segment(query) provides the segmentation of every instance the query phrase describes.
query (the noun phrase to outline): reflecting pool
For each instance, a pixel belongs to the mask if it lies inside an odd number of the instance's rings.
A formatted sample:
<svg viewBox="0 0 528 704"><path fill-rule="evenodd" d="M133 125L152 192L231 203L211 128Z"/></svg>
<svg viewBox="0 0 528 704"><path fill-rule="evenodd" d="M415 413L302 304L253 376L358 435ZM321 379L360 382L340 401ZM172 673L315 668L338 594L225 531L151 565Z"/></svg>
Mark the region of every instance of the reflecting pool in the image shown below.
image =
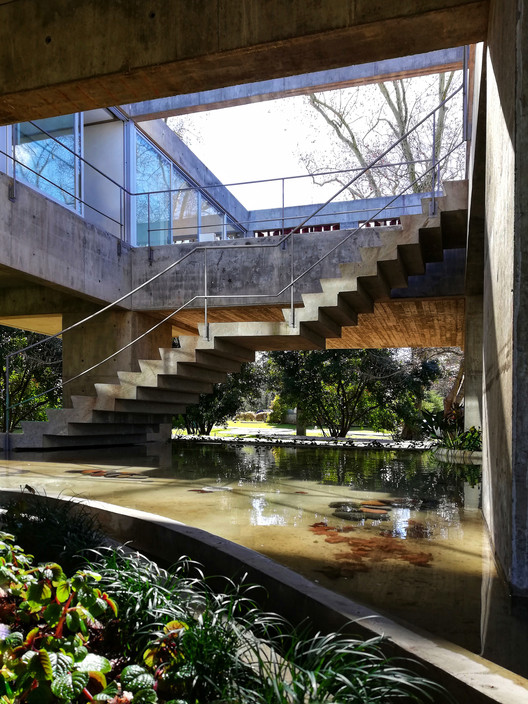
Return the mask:
<svg viewBox="0 0 528 704"><path fill-rule="evenodd" d="M480 512L480 468L439 462L430 452L270 446L235 443L204 443L175 441L167 458L127 455L125 450L47 454L48 461L35 461L17 454L0 464L1 486L17 488L26 484L42 490L96 499L164 515L219 535L269 556L324 586L385 613L432 632L523 674L528 674L521 652L526 652L526 621L523 614L513 613L505 591L496 574Z"/></svg>

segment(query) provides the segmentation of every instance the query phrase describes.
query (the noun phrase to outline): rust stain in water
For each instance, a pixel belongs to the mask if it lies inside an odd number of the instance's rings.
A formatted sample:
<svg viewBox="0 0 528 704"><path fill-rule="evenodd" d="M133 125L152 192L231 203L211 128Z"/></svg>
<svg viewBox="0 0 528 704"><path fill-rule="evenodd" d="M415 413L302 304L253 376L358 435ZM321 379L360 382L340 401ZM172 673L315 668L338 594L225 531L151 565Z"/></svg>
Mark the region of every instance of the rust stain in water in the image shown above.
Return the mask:
<svg viewBox="0 0 528 704"><path fill-rule="evenodd" d="M348 550L338 553L334 558L341 563L339 568L332 568L340 573L334 576L349 576L358 571L367 571L373 563L389 560L400 560L419 567L429 567L433 559L432 553L421 551L413 551L403 540L384 534L380 536L365 538L346 535L353 530L352 526L342 529L328 526L324 521L310 525L310 530L316 534L325 536L325 542L332 544L342 544L347 546Z"/></svg>

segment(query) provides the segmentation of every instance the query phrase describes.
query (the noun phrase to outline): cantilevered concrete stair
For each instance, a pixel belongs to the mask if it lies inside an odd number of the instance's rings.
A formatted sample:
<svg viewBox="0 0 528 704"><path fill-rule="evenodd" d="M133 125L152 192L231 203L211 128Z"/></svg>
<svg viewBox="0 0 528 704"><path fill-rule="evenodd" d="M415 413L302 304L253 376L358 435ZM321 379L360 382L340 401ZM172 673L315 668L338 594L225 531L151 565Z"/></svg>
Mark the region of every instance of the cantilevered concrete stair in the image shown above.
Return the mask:
<svg viewBox="0 0 528 704"><path fill-rule="evenodd" d="M210 324L208 341L195 335L180 337L181 349L161 349L158 360L140 360L140 371L118 372L118 382L114 384L95 384L96 396L72 398L73 408L48 411L48 422L22 422L23 434L11 436L13 449L75 448L143 444L163 437L163 425L171 422L173 415L184 413L187 407L197 403L200 394L211 392L214 384L225 380L227 373L238 371L243 362L254 360L255 351L323 349L327 338L340 336L342 327L356 325L359 313L373 313L375 301L389 299L391 289L407 287L407 276L424 274L426 262L442 261L444 248L465 247L465 228L463 224L467 207L467 188L465 182L444 183L446 195L436 200L436 214L430 215L430 199L423 199L423 214L403 216L401 226L362 230L342 246L351 250L351 261L340 266L335 278L320 279L320 292L302 294L303 307L296 309L295 327L289 325L290 309L284 309L284 322L231 322ZM362 244L367 239L369 246Z"/></svg>

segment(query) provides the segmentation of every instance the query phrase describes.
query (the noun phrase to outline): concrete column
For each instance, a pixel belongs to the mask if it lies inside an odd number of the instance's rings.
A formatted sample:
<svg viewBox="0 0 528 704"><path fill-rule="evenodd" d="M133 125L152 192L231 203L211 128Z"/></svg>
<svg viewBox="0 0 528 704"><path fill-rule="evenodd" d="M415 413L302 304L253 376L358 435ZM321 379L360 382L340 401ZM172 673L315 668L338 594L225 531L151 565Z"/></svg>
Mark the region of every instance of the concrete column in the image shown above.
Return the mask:
<svg viewBox="0 0 528 704"><path fill-rule="evenodd" d="M482 375L483 309L482 296L466 296L465 307L466 324L464 352L464 425L466 430L472 427L482 428Z"/></svg>
<svg viewBox="0 0 528 704"><path fill-rule="evenodd" d="M86 324L63 335L63 375L65 380L73 377L108 357L157 323L157 320L147 314L127 311L108 311ZM71 407L71 395L95 395L94 382L117 383L117 371L139 371L138 359L159 359L159 347L170 348L172 343L172 329L170 323L165 323L152 333L121 353L112 357L109 361L64 387L64 406ZM84 316L73 314L64 314L63 319L64 328L72 325Z"/></svg>
<svg viewBox="0 0 528 704"><path fill-rule="evenodd" d="M528 596L528 414L527 410L528 388L528 208L528 76L528 34L527 9L523 0L492 0L490 8L487 69L487 126L485 247L483 326L484 374L483 424L484 430L483 476L483 509L498 562L514 595Z"/></svg>

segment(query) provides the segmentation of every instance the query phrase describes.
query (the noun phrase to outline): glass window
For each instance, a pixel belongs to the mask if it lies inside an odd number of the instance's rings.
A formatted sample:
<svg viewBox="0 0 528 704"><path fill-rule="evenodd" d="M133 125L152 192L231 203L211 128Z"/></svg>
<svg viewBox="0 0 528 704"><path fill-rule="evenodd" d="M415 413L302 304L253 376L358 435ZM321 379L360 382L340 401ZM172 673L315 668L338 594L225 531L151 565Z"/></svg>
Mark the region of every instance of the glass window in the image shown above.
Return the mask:
<svg viewBox="0 0 528 704"><path fill-rule="evenodd" d="M34 122L20 123L14 127L14 148L16 163L16 176L60 202L70 207L77 207L78 203L76 197L79 192L79 168L75 154L78 153L79 132L76 128L77 120L75 114L45 119Z"/></svg>
<svg viewBox="0 0 528 704"><path fill-rule="evenodd" d="M210 239L218 240L223 239L224 223L224 214L216 207L211 203L202 195L201 202L201 214L200 231L201 235L205 235L204 239Z"/></svg>
<svg viewBox="0 0 528 704"><path fill-rule="evenodd" d="M171 163L154 146L141 135L136 134L136 192L143 195L136 195L136 242L138 246L151 244L151 246L171 243L170 219L171 183Z"/></svg>
<svg viewBox="0 0 528 704"><path fill-rule="evenodd" d="M172 198L172 243L195 241L197 238L198 226L198 203L197 192L181 174L177 168L173 166L173 178L172 185L173 189Z"/></svg>
<svg viewBox="0 0 528 704"><path fill-rule="evenodd" d="M140 133L136 132L135 216L136 224L136 246L157 245L196 241L200 239L222 239L240 236L241 229L228 220L222 209L211 202L185 177L177 166L160 152L153 144Z"/></svg>

